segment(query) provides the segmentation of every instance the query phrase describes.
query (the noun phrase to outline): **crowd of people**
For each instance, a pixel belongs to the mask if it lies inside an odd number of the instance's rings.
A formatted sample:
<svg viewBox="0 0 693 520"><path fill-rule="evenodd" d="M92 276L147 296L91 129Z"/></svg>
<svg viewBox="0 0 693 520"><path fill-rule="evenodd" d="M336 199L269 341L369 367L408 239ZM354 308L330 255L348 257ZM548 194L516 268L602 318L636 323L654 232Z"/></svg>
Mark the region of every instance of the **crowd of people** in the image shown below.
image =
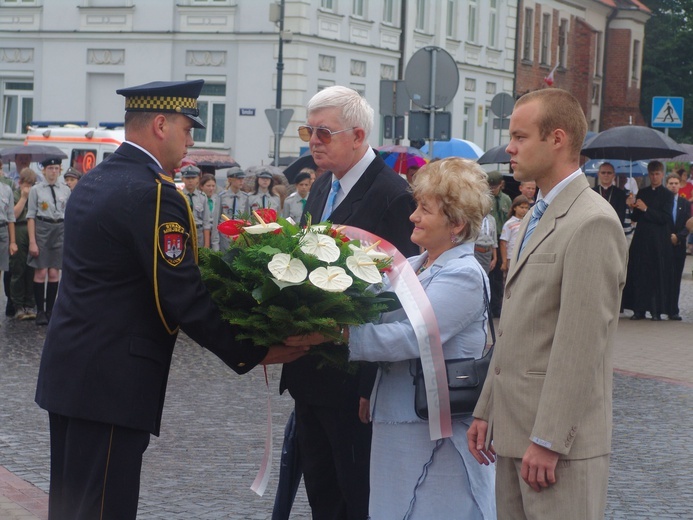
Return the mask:
<svg viewBox="0 0 693 520"><path fill-rule="evenodd" d="M317 168L299 171L289 191L278 189L272 170L257 168L251 189L243 189L249 172L239 167L228 168L226 185L218 188L216 177L182 161L192 142L191 129L203 127L196 104L203 82L156 82L117 91L125 97L125 144L83 178L70 168L60 182L60 159L43 160L42 179L26 165L0 183L0 246L0 269L9 272L12 316L48 325L35 401L49 413L51 444L50 519L136 518L142 458L151 434L159 435L168 372L179 329L241 375L259 364L283 363L279 392L288 390L296 406L290 420L294 434L283 451L296 450L296 472L302 476L314 519L538 518L600 519L605 510L611 440L612 354L616 325L623 308L634 310L633 318L679 319L678 286L685 259L691 190L678 173L664 178L664 166L656 160L649 164L649 185L629 194L618 186L612 164L602 163L593 188L580 170L580 149L588 126L578 101L566 91L550 88L521 96L511 116L509 154L520 194L511 200L500 171L484 172L476 162L458 158L435 160L405 178L393 171L367 142L375 119L373 108L357 91L341 86L328 87L311 98L298 136L307 143ZM403 309L384 313L377 322L338 330L356 368L352 373L320 365L317 356L305 356L313 345L338 344L319 333L288 337L283 344L265 349L236 338L238 330L224 321L201 280L196 261L199 247L225 251L230 242L216 227L222 220L246 215L259 208L270 208L304 226L310 218L361 228L388 241L406 256L433 309L445 359L480 358L488 344L487 321L500 316L497 343L483 390L473 415L453 418L451 436L431 440L428 424L414 412L413 366L420 355L416 327ZM280 479L273 519L288 518L298 482ZM184 187L178 190L172 177L179 169ZM103 315L92 310L107 307L112 311ZM628 237L634 227L628 260ZM386 276L382 290L392 289Z"/></svg>

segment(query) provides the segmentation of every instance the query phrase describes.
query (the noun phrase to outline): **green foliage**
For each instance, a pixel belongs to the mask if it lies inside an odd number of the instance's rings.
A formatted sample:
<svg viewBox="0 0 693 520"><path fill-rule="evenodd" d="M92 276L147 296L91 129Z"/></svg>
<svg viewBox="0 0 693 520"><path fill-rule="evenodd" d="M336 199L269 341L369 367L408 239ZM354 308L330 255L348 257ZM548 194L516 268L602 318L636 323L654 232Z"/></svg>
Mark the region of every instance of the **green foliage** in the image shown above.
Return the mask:
<svg viewBox="0 0 693 520"><path fill-rule="evenodd" d="M281 232L256 235L242 233L226 252L214 252L208 249L200 249L200 268L203 280L226 321L240 329L239 338L250 339L257 345L266 346L280 344L288 336L312 332L319 332L338 341L338 328L345 325L354 325L375 321L382 312L399 308L399 301L394 293L375 293L370 284L354 276L352 286L343 292L329 292L315 286L307 279L302 283L280 288L266 266L276 253L283 252L301 260L309 271L327 264L314 256L305 253L298 247L302 229L282 219L277 220L282 226ZM348 348L330 345L320 348L314 348L310 351L321 356L324 363L350 371L356 366L348 362ZM340 259L331 264L346 268L346 258L353 254L348 243L357 244L359 242L343 242L338 235L335 241L340 250ZM390 262L384 262L377 267L387 267ZM336 234L327 227L325 234Z"/></svg>
<svg viewBox="0 0 693 520"><path fill-rule="evenodd" d="M690 51L693 46L693 0L646 0L645 4L652 10L653 15L648 21L645 28L645 42L643 49L641 111L646 121L650 122L652 107L652 98L656 96L684 97L684 110L689 113L693 105L693 89L689 88L693 80L693 55ZM669 129L669 135L679 143L693 143L693 116L686 114L683 119L683 129Z"/></svg>

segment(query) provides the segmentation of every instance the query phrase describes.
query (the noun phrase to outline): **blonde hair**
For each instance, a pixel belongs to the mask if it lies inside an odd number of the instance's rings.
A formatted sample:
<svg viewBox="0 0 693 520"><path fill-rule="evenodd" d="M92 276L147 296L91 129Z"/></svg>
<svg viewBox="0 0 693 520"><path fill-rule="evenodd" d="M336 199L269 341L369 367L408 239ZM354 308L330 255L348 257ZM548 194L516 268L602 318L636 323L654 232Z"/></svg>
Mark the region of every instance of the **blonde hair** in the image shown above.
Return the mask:
<svg viewBox="0 0 693 520"><path fill-rule="evenodd" d="M526 93L516 101L515 107L534 101L538 102L540 109L538 116L538 123L541 139L546 139L551 132L560 128L566 133L570 141L570 150L573 155L579 156L587 130L587 122L582 108L578 100L571 94L564 90L556 88L549 88Z"/></svg>
<svg viewBox="0 0 693 520"><path fill-rule="evenodd" d="M414 178L413 187L413 195L418 200L425 197L430 197L437 201L442 212L452 225L464 224L464 228L458 236L458 242L466 242L475 240L479 233L483 219L491 210L493 198L488 184L486 172L474 161L452 157L430 163L420 168Z"/></svg>
<svg viewBox="0 0 693 520"><path fill-rule="evenodd" d="M19 173L19 179L18 183L22 183L34 185L37 179L37 174L32 169L27 167L22 169Z"/></svg>

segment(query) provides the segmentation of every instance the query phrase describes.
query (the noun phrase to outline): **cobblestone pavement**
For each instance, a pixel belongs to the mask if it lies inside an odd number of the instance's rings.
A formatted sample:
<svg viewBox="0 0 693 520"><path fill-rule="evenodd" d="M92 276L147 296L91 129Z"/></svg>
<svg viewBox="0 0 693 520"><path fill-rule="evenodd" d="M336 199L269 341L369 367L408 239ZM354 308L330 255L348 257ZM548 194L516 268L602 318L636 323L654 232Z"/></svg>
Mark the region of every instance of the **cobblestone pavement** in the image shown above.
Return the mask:
<svg viewBox="0 0 693 520"><path fill-rule="evenodd" d="M239 377L213 356L181 335L174 356L160 438L154 437L145 455L140 502L139 519L223 519L270 520L284 424L293 405L291 398L277 395L280 368L269 367L275 470L263 498L249 490L261 462L264 446L268 393L261 368ZM614 519L693 519L693 450L689 449L693 436L693 363L688 353L693 351L693 282L689 265L686 269L682 291L683 322L632 322L622 317L615 357L616 374L614 388L614 440L606 518ZM49 489L48 416L33 403L36 376L45 330L30 322L17 322L0 317L0 516L1 520L45 519L45 494L41 505L41 494ZM291 518L311 518L302 486ZM665 379L671 372L657 373L657 367L666 362L681 369L675 376ZM31 484L29 493L20 489L24 481ZM4 311L4 297L0 297L0 304Z"/></svg>

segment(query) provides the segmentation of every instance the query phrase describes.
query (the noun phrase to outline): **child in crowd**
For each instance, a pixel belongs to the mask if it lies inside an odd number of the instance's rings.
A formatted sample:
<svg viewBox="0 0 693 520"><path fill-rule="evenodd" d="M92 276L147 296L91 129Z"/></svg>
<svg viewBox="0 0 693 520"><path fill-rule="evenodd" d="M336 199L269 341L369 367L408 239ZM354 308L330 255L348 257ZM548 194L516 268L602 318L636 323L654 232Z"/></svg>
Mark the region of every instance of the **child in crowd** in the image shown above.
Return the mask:
<svg viewBox="0 0 693 520"><path fill-rule="evenodd" d="M301 172L302 173L297 174L295 180L296 191L290 195L285 199L282 214L283 218L290 218L296 223L300 222L308 198L311 185L311 179L310 174Z"/></svg>
<svg viewBox="0 0 693 520"><path fill-rule="evenodd" d="M499 241L501 256L501 270L506 274L508 270L510 261L516 242L517 237L522 220L530 208L530 203L528 198L522 194L513 199L509 213L509 218L503 226Z"/></svg>
<svg viewBox="0 0 693 520"><path fill-rule="evenodd" d="M271 172L267 170L261 170L256 173L255 185L255 189L253 193L249 195L248 202L250 211L266 208L275 209L279 215L281 205L280 198L273 193L274 181L273 176Z"/></svg>

